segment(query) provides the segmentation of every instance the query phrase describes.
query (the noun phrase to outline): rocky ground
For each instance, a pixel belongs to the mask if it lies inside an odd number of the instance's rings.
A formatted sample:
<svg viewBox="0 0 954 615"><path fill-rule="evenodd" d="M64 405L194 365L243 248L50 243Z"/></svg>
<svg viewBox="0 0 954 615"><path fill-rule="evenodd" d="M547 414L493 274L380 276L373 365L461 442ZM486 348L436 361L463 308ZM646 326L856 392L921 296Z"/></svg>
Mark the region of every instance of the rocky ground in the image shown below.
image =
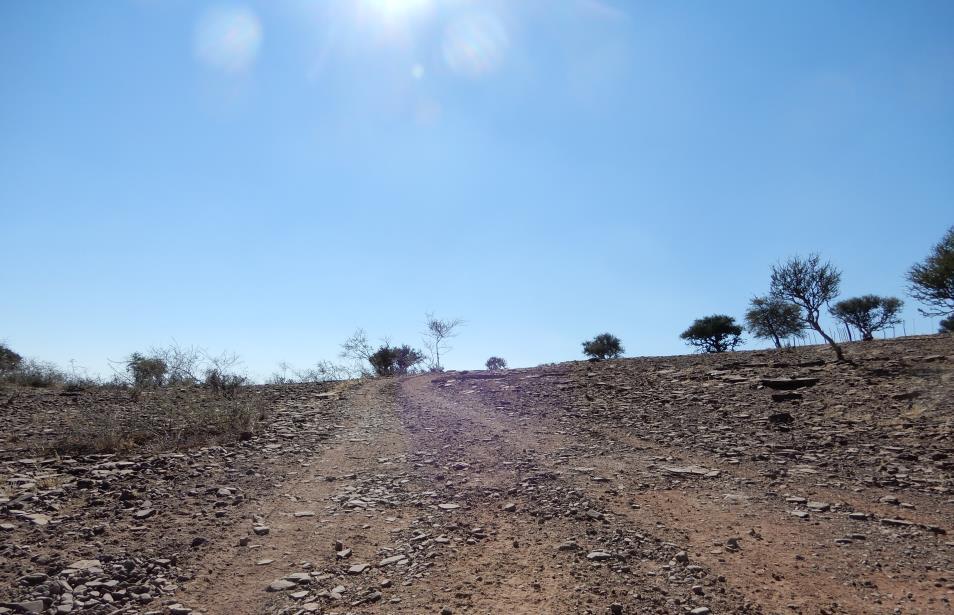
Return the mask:
<svg viewBox="0 0 954 615"><path fill-rule="evenodd" d="M0 395L0 410L7 428L0 440L0 613L565 613L948 613L954 594L954 339L934 336L853 344L846 349L852 364L835 364L824 348L574 363L500 372L452 372L391 380L259 388L267 416L254 434L232 443L173 451L147 450L121 455L52 455L44 443L56 438L64 418L80 409L107 407L129 393L96 391L69 395L33 391Z"/></svg>

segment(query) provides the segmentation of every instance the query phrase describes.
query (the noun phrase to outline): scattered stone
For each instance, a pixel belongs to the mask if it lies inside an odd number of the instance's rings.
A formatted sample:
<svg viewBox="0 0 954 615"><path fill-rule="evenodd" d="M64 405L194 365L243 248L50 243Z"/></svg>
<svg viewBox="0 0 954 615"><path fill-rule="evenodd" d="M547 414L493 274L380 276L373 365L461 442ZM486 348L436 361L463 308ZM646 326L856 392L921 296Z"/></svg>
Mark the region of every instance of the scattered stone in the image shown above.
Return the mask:
<svg viewBox="0 0 954 615"><path fill-rule="evenodd" d="M392 564L399 562L405 558L404 554L400 554L385 558L379 562L378 567L385 567Z"/></svg>
<svg viewBox="0 0 954 615"><path fill-rule="evenodd" d="M294 573L284 577L283 579L300 585L308 584L312 583L313 579L309 573L305 572L301 572L297 573Z"/></svg>
<svg viewBox="0 0 954 615"><path fill-rule="evenodd" d="M297 586L298 585L294 582L283 579L279 579L274 581L267 587L267 591L272 592L283 591Z"/></svg>
<svg viewBox="0 0 954 615"><path fill-rule="evenodd" d="M695 465L688 465L690 466L674 467L664 467L663 470L671 474L690 477L696 477L715 478L721 475L721 471L717 469L710 469Z"/></svg>

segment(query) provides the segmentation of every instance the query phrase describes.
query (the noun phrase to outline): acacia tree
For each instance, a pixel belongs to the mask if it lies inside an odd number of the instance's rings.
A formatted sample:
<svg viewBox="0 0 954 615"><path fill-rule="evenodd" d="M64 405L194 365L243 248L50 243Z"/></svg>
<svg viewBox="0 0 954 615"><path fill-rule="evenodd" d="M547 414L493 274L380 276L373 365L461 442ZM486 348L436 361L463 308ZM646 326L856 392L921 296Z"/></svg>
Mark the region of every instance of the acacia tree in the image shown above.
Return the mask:
<svg viewBox="0 0 954 615"><path fill-rule="evenodd" d="M854 326L861 334L863 340L874 340L873 333L901 322L898 313L904 304L900 299L893 297L882 297L874 295L866 295L861 297L850 298L836 303L830 310L831 314L846 325Z"/></svg>
<svg viewBox="0 0 954 615"><path fill-rule="evenodd" d="M495 371L507 368L507 363L505 359L496 356L492 356L487 360L485 365L488 370Z"/></svg>
<svg viewBox="0 0 954 615"><path fill-rule="evenodd" d="M803 322L817 332L833 349L839 361L844 361L843 351L840 345L822 329L820 322L821 308L827 305L838 295L841 278L841 272L827 261L822 265L819 254L812 253L806 258L792 257L787 262L778 264L772 267L770 290L770 295L777 299L798 305L802 309L801 316Z"/></svg>
<svg viewBox="0 0 954 615"><path fill-rule="evenodd" d="M582 342L583 352L584 354L593 358L602 360L616 358L622 355L624 351L619 338L609 333L603 333L596 336L591 340Z"/></svg>
<svg viewBox="0 0 954 615"><path fill-rule="evenodd" d="M407 374L412 368L425 360L424 354L420 351L412 348L407 345L395 346L385 343L369 356L369 362L378 376L389 376Z"/></svg>
<svg viewBox="0 0 954 615"><path fill-rule="evenodd" d="M432 371L443 371L440 359L441 351L445 353L453 349L446 343L449 339L457 336L457 328L465 324L461 318L444 320L436 318L432 313L425 313L425 320L426 329L423 334L425 342L431 355L431 365L429 366Z"/></svg>
<svg viewBox="0 0 954 615"><path fill-rule="evenodd" d="M918 301L929 306L928 309L918 308L923 316L944 316L954 314L954 227L951 227L923 262L915 264L906 275L909 282L908 293Z"/></svg>
<svg viewBox="0 0 954 615"><path fill-rule="evenodd" d="M782 347L781 340L791 337L803 337L805 325L800 316L800 308L794 304L771 297L755 297L750 301L750 306L745 315L748 330L757 338L772 339L777 349Z"/></svg>
<svg viewBox="0 0 954 615"><path fill-rule="evenodd" d="M689 344L704 352L715 353L720 353L730 350L743 343L741 336L743 329L735 321L733 317L727 315L717 314L695 320L689 328L679 336Z"/></svg>

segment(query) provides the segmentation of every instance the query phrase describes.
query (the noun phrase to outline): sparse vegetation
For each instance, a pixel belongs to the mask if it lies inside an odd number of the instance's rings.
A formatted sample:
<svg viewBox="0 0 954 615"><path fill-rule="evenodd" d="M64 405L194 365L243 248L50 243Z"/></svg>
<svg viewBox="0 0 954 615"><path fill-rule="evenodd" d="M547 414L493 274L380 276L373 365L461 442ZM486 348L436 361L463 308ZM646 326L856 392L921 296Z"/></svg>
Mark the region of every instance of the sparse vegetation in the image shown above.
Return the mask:
<svg viewBox="0 0 954 615"><path fill-rule="evenodd" d="M131 407L113 408L106 412L95 406L84 406L66 420L63 432L52 447L56 452L72 454L126 452L141 448L152 450L176 450L211 444L221 444L251 438L259 424L266 416L264 400L259 392L235 389L228 396L213 388L189 387L181 389L156 389L141 392Z"/></svg>
<svg viewBox="0 0 954 615"><path fill-rule="evenodd" d="M680 338L684 340L690 345L703 352L718 353L734 350L741 342L742 327L735 322L734 318L727 315L717 314L695 320L690 327L681 334Z"/></svg>
<svg viewBox="0 0 954 615"><path fill-rule="evenodd" d="M96 403L83 403L66 413L57 438L47 448L58 453L88 453L125 452L142 447L153 450L168 450L248 438L265 414L262 393L246 388L247 377L226 370L239 360L233 355L210 356L192 348L185 355L179 347L153 351L149 354L133 353L123 363L126 372L117 372L115 382L107 383L84 376L86 371L71 362L70 373L65 373L51 363L22 358L11 350L2 354L6 361L0 383L27 387L61 387L64 391L76 394L94 387L100 387L100 392L94 392ZM132 384L132 398L122 395L123 403L102 404L104 392L116 386L125 388ZM184 370L184 365L194 371L203 370L202 381ZM174 359L175 370L169 368L169 357Z"/></svg>
<svg viewBox="0 0 954 615"><path fill-rule="evenodd" d="M444 320L436 318L432 313L427 313L425 323L426 329L423 334L429 353L429 370L434 371L444 371L441 362L441 352L445 353L452 349L447 343L448 339L456 337L458 328L463 325L464 321L458 318Z"/></svg>
<svg viewBox="0 0 954 615"><path fill-rule="evenodd" d="M215 394L230 398L234 396L239 387L247 383L247 377L238 374L228 373L218 368L209 368L206 372L205 378L203 384Z"/></svg>
<svg viewBox="0 0 954 615"><path fill-rule="evenodd" d="M227 352L214 356L203 349L194 346L188 347L173 344L162 348L153 347L148 353L134 352L126 359L120 363L125 369L125 373L117 371L115 376L138 391L169 386L187 387L202 386L209 388L217 395L232 396L237 388L248 383L248 377L233 370L241 361L237 355Z"/></svg>
<svg viewBox="0 0 954 615"><path fill-rule="evenodd" d="M954 227L951 227L923 262L915 264L909 271L907 275L909 294L918 301L928 306L928 309L918 308L924 316L944 316L954 314Z"/></svg>
<svg viewBox="0 0 954 615"><path fill-rule="evenodd" d="M791 303L770 297L755 297L750 301L750 306L745 315L748 330L754 337L772 340L776 348L782 348L782 340L789 338L799 338L803 336L805 325L800 316L800 311L799 307Z"/></svg>
<svg viewBox="0 0 954 615"><path fill-rule="evenodd" d="M0 382L8 385L23 386L38 388L45 388L63 385L69 381L68 376L52 363L29 359L21 359L15 368L0 373Z"/></svg>
<svg viewBox="0 0 954 615"><path fill-rule="evenodd" d="M505 359L496 356L492 356L486 361L485 365L487 369L493 371L502 370L507 368L507 363Z"/></svg>
<svg viewBox="0 0 954 615"><path fill-rule="evenodd" d="M356 372L363 375L368 373L367 364L371 363L371 357L375 351L369 342L365 331L359 328L347 339L342 343L341 348L340 357L351 362Z"/></svg>
<svg viewBox="0 0 954 615"><path fill-rule="evenodd" d="M954 316L952 316L941 320L939 324L939 333L954 333Z"/></svg>
<svg viewBox="0 0 954 615"><path fill-rule="evenodd" d="M803 322L817 332L833 349L839 361L844 361L843 349L822 327L820 323L821 308L829 304L839 293L841 273L829 263L821 263L820 255L812 253L805 259L796 257L772 267L770 293L773 298L795 304L800 307Z"/></svg>
<svg viewBox="0 0 954 615"><path fill-rule="evenodd" d="M361 375L361 371L347 365L340 364L324 360L316 363L313 368L295 369L285 362L279 363L279 371L272 374L266 381L269 384L314 383L347 380Z"/></svg>
<svg viewBox="0 0 954 615"><path fill-rule="evenodd" d="M0 343L0 375L16 370L21 366L23 357L11 349L4 343Z"/></svg>
<svg viewBox="0 0 954 615"><path fill-rule="evenodd" d="M834 317L846 325L855 327L861 334L863 340L872 340L874 333L894 325L900 323L899 313L904 303L900 299L892 297L882 297L874 295L863 295L865 296L847 299L837 303L829 310Z"/></svg>
<svg viewBox="0 0 954 615"><path fill-rule="evenodd" d="M601 360L617 358L623 354L624 349L619 338L609 333L603 333L596 336L591 340L582 342L583 353L592 358Z"/></svg>

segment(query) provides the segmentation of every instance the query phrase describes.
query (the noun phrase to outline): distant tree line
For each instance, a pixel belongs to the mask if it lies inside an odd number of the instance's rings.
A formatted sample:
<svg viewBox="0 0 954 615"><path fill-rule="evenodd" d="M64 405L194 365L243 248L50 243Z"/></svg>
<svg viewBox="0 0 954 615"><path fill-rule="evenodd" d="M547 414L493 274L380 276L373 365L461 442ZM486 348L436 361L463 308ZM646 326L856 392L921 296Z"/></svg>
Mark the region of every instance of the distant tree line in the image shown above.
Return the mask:
<svg viewBox="0 0 954 615"><path fill-rule="evenodd" d="M810 330L818 334L832 349L839 361L844 360L844 349L820 323L824 311L844 326L850 339L854 330L862 341L874 340L875 334L899 323L903 302L900 298L868 294L836 301L840 291L842 273L814 252L805 257L792 257L771 267L768 293L751 299L742 325L728 314L714 314L696 319L679 337L701 352L718 353L732 351L744 343L742 336L744 329L756 338L771 340L776 348L782 348L787 340L802 339ZM33 386L63 385L77 387L100 385L129 386L138 390L168 386L203 386L228 394L249 381L246 376L234 370L241 360L228 352L214 357L200 348L175 345L134 353L115 363L112 380L92 379L74 369L65 373L52 364L24 358L5 343L0 343L0 383ZM363 376L392 376L443 370L442 358L452 349L448 344L465 322L460 319L440 319L427 312L422 349L406 344L392 344L387 337L375 346L362 328L342 343L340 357L345 363L322 361L307 370L295 370L283 362L268 381L278 383L338 380ZM922 261L912 266L906 275L908 294L923 305L918 310L923 316L941 316L939 333L954 333L954 227L950 228ZM595 361L620 358L625 352L620 338L607 331L581 343L583 354ZM507 361L494 355L484 365L489 370L507 369Z"/></svg>
<svg viewBox="0 0 954 615"><path fill-rule="evenodd" d="M408 344L392 344L389 338L384 338L377 346L371 343L364 329L358 329L342 343L339 357L345 363L319 362L314 369L300 371L292 370L285 364L280 365L281 371L272 375L268 382L276 383L320 381L373 376L384 377L427 372L439 372L444 370L441 357L452 349L448 342L456 336L465 322L460 318L448 319L437 318L433 313L425 313L425 329L422 333L423 348L416 348Z"/></svg>
<svg viewBox="0 0 954 615"><path fill-rule="evenodd" d="M835 302L840 292L842 273L829 262L823 262L819 254L813 253L804 258L793 257L772 267L768 294L752 298L744 316L745 327L754 337L771 340L776 348L782 348L786 340L804 338L808 331L814 331L831 347L839 361L844 361L844 352L840 344L822 327L821 318L824 311L845 327L851 341L853 329L863 341L873 340L876 333L899 324L903 301L899 298L868 294ZM951 227L923 261L912 266L907 275L908 294L924 305L919 311L924 316L946 316L940 322L940 333L954 333L954 227ZM720 353L734 350L745 341L741 338L744 328L727 314L713 314L695 320L679 337L701 352ZM596 360L618 358L623 352L621 340L612 334L604 333L582 343L584 355Z"/></svg>

